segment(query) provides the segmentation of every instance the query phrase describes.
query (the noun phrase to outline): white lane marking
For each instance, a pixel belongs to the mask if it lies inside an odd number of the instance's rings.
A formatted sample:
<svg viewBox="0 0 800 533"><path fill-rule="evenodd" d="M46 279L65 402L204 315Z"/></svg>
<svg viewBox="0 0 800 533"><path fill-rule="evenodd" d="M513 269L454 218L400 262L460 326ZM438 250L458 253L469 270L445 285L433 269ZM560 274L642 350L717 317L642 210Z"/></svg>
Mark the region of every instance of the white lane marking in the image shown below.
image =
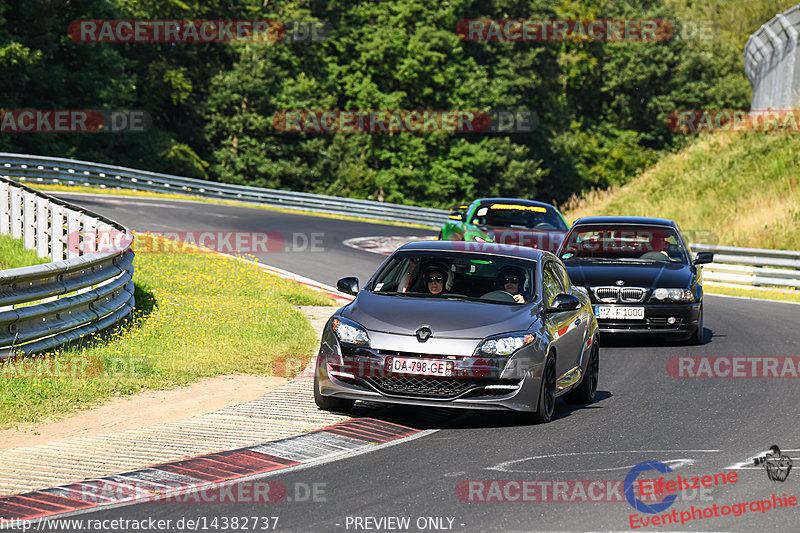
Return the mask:
<svg viewBox="0 0 800 533"><path fill-rule="evenodd" d="M572 456L595 455L626 454L641 454L666 453L670 454L687 453L716 453L722 450L621 450L617 451L578 452L541 455L528 457L499 463L484 469L489 470L507 472L539 472L543 473L586 472L596 472L629 469L636 465L597 469L565 470L564 469L552 470L518 470L510 469L513 465L528 461L542 459ZM695 463L695 459L675 459L661 462L668 464L674 463L676 468L690 465Z"/></svg>
<svg viewBox="0 0 800 533"><path fill-rule="evenodd" d="M764 465L760 465L756 466L754 463L754 459L765 455L771 451L769 450L765 450L747 458L746 460L737 462L723 469L744 470L761 470L765 468ZM800 450L794 449L781 449L781 454L786 454L786 452L800 452ZM791 461L800 461L800 457L794 457L790 456Z"/></svg>
<svg viewBox="0 0 800 533"><path fill-rule="evenodd" d="M247 259L234 255L224 253L216 252L219 255L235 259L244 262L253 264L266 271L281 278L293 281L317 291L322 292L332 297L348 303L354 300L353 296L339 292L337 288L325 284L286 270Z"/></svg>

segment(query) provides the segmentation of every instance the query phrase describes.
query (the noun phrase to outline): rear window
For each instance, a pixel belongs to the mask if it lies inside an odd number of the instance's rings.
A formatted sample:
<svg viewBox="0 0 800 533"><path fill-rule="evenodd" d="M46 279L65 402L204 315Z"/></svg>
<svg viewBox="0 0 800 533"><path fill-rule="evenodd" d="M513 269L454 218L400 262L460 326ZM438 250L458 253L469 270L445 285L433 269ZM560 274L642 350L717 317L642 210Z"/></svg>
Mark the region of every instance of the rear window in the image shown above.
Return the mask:
<svg viewBox="0 0 800 533"><path fill-rule="evenodd" d="M471 222L474 224L522 229L547 230L567 230L567 226L558 212L550 207L525 205L509 203L492 203L479 206Z"/></svg>

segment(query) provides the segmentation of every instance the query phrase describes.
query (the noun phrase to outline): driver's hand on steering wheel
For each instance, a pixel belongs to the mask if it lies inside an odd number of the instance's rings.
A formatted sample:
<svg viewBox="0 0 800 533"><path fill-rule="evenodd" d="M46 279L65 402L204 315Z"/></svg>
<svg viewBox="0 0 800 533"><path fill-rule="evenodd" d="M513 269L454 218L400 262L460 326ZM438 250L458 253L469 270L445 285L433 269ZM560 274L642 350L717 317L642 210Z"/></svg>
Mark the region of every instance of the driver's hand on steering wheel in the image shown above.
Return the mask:
<svg viewBox="0 0 800 533"><path fill-rule="evenodd" d="M514 294L513 297L516 303L520 303L521 304L525 303L524 297L520 294Z"/></svg>

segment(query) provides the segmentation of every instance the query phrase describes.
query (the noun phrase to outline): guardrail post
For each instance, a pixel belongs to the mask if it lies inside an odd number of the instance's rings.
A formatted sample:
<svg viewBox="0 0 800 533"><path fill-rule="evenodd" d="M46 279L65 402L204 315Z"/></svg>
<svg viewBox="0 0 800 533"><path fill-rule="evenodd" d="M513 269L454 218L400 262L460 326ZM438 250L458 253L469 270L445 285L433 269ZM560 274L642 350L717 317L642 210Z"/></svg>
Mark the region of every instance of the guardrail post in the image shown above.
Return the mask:
<svg viewBox="0 0 800 533"><path fill-rule="evenodd" d="M71 210L66 210L67 228L67 242L68 246L66 251L67 259L71 259L82 255L82 240L80 219L80 215L78 212Z"/></svg>
<svg viewBox="0 0 800 533"><path fill-rule="evenodd" d="M22 199L21 190L15 187L10 189L9 193L11 209L10 218L11 234L13 238L21 239L22 233L22 226L23 222L22 218Z"/></svg>
<svg viewBox="0 0 800 533"><path fill-rule="evenodd" d="M8 183L0 181L0 234L5 235L10 234L10 210L9 187Z"/></svg>
<svg viewBox="0 0 800 533"><path fill-rule="evenodd" d="M65 239L65 208L59 204L52 204L51 209L51 261L60 261L65 259L66 240Z"/></svg>
<svg viewBox="0 0 800 533"><path fill-rule="evenodd" d="M41 197L37 199L36 218L36 248L38 257L48 257L50 254L50 241L51 233L50 226L51 222L50 217L50 201L46 198Z"/></svg>
<svg viewBox="0 0 800 533"><path fill-rule="evenodd" d="M93 253L97 251L98 235L98 226L99 220L96 219L90 216L82 215L83 229L83 241L82 254Z"/></svg>
<svg viewBox="0 0 800 533"><path fill-rule="evenodd" d="M35 248L36 226L37 222L36 205L36 197L33 193L27 192L23 192L23 245L26 250L31 250Z"/></svg>

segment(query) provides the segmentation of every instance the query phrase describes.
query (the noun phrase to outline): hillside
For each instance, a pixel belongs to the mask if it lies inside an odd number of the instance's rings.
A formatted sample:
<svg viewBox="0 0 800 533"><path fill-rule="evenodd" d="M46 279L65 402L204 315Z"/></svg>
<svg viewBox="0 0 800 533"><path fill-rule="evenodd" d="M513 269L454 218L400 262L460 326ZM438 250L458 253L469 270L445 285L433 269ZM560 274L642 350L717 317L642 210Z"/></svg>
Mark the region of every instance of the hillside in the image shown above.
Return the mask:
<svg viewBox="0 0 800 533"><path fill-rule="evenodd" d="M800 246L800 138L789 133L743 134L719 133L701 136L695 143L681 151L664 156L659 162L625 185L604 191L593 191L567 202L562 208L568 221L587 215L649 215L675 219L692 242L750 247L799 250Z"/></svg>

